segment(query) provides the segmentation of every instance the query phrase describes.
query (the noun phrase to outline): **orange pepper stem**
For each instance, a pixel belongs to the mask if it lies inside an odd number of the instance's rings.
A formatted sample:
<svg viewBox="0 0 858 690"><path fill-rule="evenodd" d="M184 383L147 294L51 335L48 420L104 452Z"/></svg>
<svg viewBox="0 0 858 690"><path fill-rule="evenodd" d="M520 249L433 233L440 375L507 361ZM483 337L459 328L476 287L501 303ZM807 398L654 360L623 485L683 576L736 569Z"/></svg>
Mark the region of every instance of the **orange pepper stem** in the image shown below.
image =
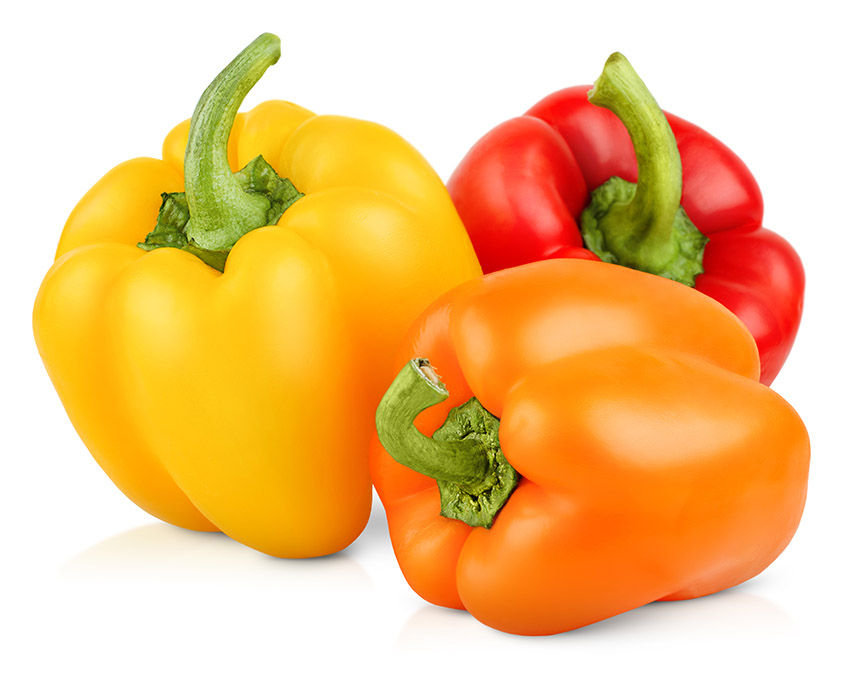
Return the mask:
<svg viewBox="0 0 858 690"><path fill-rule="evenodd" d="M422 411L445 400L450 395L426 359L413 359L403 368L383 398L377 410L376 421L380 442L397 462L434 479L470 484L479 482L485 475L488 469L488 460L480 451L479 442L468 440L457 442L441 441L425 436L413 424L415 418Z"/></svg>
<svg viewBox="0 0 858 690"><path fill-rule="evenodd" d="M498 440L499 420L491 414L474 398L451 411L445 423L430 438L421 433L414 425L414 420L420 412L447 399L449 394L427 359L412 359L400 372L383 398L377 410L376 421L379 439L386 450L397 462L437 481L440 494L442 516L460 520L472 526L489 527L518 484L519 475L505 459Z"/></svg>

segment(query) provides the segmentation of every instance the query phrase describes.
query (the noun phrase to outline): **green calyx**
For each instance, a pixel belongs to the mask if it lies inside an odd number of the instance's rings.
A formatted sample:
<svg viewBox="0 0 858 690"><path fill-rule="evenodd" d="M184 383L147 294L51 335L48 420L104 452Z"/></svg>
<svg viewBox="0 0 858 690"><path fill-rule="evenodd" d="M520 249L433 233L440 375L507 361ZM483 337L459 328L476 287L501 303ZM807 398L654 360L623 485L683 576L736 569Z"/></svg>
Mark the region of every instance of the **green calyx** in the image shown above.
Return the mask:
<svg viewBox="0 0 858 690"><path fill-rule="evenodd" d="M505 458L498 439L499 420L491 414L474 398L451 410L445 422L430 438L422 434L414 425L414 420L420 412L446 399L449 394L427 359L413 359L403 368L383 398L377 410L376 421L379 439L386 450L397 462L436 480L440 494L440 515L461 521L471 526L489 528L517 485L521 477Z"/></svg>
<svg viewBox="0 0 858 690"><path fill-rule="evenodd" d="M591 193L591 202L582 214L581 230L586 246L605 262L619 264L658 275L694 287L696 276L703 272L702 257L708 238L696 228L682 207L678 207L671 225L670 239L666 246L669 251L665 252L665 245L650 245L646 242L636 242L634 233L630 235L610 232L611 222L604 220L613 209L627 206L635 196L637 185L618 177L612 177Z"/></svg>
<svg viewBox="0 0 858 690"><path fill-rule="evenodd" d="M582 212L580 227L586 246L604 261L619 264L672 279L693 287L697 275L703 273L703 252L708 238L696 228L680 205L682 190L682 166L675 138L666 118L648 89L623 55L614 52L606 63L603 72L588 95L590 101L615 113L629 132L638 163L638 180L636 184L614 177L592 192L590 204Z"/></svg>
<svg viewBox="0 0 858 690"><path fill-rule="evenodd" d="M228 253L243 235L257 228L275 224L289 206L303 196L289 180L279 177L271 166L259 156L235 174L228 164L227 143L240 104L268 67L277 62L280 56L280 40L272 34L263 34L242 51L214 80L200 98L191 121L184 163L186 192L165 194L155 228L138 247L147 250L168 247L179 248L194 254L214 268L223 272Z"/></svg>
<svg viewBox="0 0 858 690"><path fill-rule="evenodd" d="M161 194L163 199L154 230L148 234L144 242L136 246L148 250L166 247L182 249L197 256L207 264L222 272L231 247L220 249L207 249L188 236L187 228L191 215L187 195L183 192ZM279 219L288 207L303 196L288 179L280 178L274 170L261 156L257 156L241 170L234 174L233 178L245 193L255 195L266 200L268 206L265 220L258 227L276 224Z"/></svg>

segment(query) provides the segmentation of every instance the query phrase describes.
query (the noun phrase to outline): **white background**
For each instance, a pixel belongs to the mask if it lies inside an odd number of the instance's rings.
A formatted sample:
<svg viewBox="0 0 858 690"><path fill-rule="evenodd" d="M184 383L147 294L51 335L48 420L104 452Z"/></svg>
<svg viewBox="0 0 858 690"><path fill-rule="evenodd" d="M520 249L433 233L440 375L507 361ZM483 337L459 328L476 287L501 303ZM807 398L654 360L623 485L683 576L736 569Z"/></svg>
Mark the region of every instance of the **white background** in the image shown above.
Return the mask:
<svg viewBox="0 0 858 690"><path fill-rule="evenodd" d="M207 2L192 10L178 2L33 4L5 10L0 32L2 57L2 340L0 516L3 536L0 593L0 687L66 687L76 680L92 687L314 687L332 684L502 687L541 684L586 687L855 687L856 597L856 368L855 61L846 3L706 3L605 2L431 3ZM808 278L805 317L793 353L773 387L796 407L809 428L813 449L809 496L803 522L791 546L765 573L745 585L698 601L650 605L585 629L549 638L521 638L489 630L465 614L424 604L406 585L391 553L382 508L376 503L367 531L342 554L309 561L277 561L217 535L195 534L161 524L128 501L95 465L69 423L36 353L30 322L32 303L69 211L90 186L113 165L137 155L159 156L162 137L190 112L207 82L247 43L264 30L281 35L284 55L249 96L247 107L269 98L290 99L317 112L346 114L385 123L416 144L445 180L470 145L488 129L559 88L593 81L610 52L624 51L664 108L699 124L734 148L754 172L766 199L766 223L793 243L804 259Z"/></svg>

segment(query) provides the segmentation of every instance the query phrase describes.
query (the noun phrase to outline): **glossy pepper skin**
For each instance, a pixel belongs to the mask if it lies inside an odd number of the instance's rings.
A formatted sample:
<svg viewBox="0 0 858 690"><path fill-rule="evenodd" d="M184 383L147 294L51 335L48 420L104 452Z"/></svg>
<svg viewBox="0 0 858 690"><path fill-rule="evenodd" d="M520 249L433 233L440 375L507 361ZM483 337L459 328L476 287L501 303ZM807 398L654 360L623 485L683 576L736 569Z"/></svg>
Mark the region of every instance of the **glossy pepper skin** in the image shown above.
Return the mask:
<svg viewBox="0 0 858 690"><path fill-rule="evenodd" d="M106 173L75 207L63 231L56 258L39 291L34 310L34 330L39 352L75 429L105 472L130 499L157 518L193 530L219 530L260 551L280 557L313 557L341 550L360 534L370 513L371 491L367 455L375 408L383 392L394 352L409 324L431 301L451 287L480 274L479 264L441 180L413 147L384 126L345 117L320 116L286 101L266 101L232 121L229 113L215 116L223 128L221 149L208 152L236 171L260 154L305 195L287 208L275 226L252 229L235 242L222 273L188 252L169 247L145 251L137 246L155 228L162 193L182 191L190 158L183 159L191 123L180 124L165 140L162 160L137 157ZM265 34L248 48L265 55L263 69L280 55L277 38ZM222 212L222 199L203 194L196 208ZM242 98L226 93L236 110Z"/></svg>
<svg viewBox="0 0 858 690"><path fill-rule="evenodd" d="M466 155L449 180L448 188L486 272L558 256L576 256L586 252L581 232L581 216L594 191L614 176L635 183L638 179L638 162L628 129L613 111L593 104L588 97L591 86L577 86L549 95L521 116L502 123L480 139ZM763 227L763 202L761 192L749 169L731 149L699 127L665 112L681 161L681 208L708 241L703 251L702 272L691 285L722 303L742 320L754 336L761 356L761 380L769 385L785 362L797 333L803 305L804 275L800 258L785 239Z"/></svg>
<svg viewBox="0 0 858 690"><path fill-rule="evenodd" d="M428 359L450 396L417 415L414 427L427 436L441 426L450 411L473 397L499 421L499 444L508 462L522 477L488 529L439 515L439 484L387 452L402 430L387 422L386 403L409 371L407 363L379 407L371 464L372 480L385 507L395 554L409 585L429 603L467 610L491 628L524 635L546 635L574 629L654 601L698 597L734 586L760 573L786 547L798 525L805 501L809 456L808 436L798 415L781 397L757 381L760 363L752 337L734 316L713 300L672 281L602 262L555 259L500 271L462 285L436 301L413 326L399 355L399 366L414 358ZM398 396L397 409L408 405L408 396ZM424 439L430 455L437 444Z"/></svg>

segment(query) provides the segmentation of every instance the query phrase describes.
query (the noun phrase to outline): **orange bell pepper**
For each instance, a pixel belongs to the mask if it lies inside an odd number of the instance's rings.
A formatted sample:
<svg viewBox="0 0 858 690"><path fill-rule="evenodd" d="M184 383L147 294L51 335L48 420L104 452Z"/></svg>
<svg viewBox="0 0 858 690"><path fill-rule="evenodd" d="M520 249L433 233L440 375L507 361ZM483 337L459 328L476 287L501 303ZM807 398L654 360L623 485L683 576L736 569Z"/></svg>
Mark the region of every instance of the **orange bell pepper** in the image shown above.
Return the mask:
<svg viewBox="0 0 858 690"><path fill-rule="evenodd" d="M395 555L411 588L430 603L468 610L480 621L499 630L528 635L552 634L584 626L653 601L699 597L734 586L760 573L780 554L796 531L805 502L809 455L808 433L796 412L774 392L759 382L760 362L752 336L736 317L714 300L674 282L618 266L560 258L505 270L466 283L437 300L412 327L399 361L408 361L378 408L370 474L386 509Z"/></svg>

